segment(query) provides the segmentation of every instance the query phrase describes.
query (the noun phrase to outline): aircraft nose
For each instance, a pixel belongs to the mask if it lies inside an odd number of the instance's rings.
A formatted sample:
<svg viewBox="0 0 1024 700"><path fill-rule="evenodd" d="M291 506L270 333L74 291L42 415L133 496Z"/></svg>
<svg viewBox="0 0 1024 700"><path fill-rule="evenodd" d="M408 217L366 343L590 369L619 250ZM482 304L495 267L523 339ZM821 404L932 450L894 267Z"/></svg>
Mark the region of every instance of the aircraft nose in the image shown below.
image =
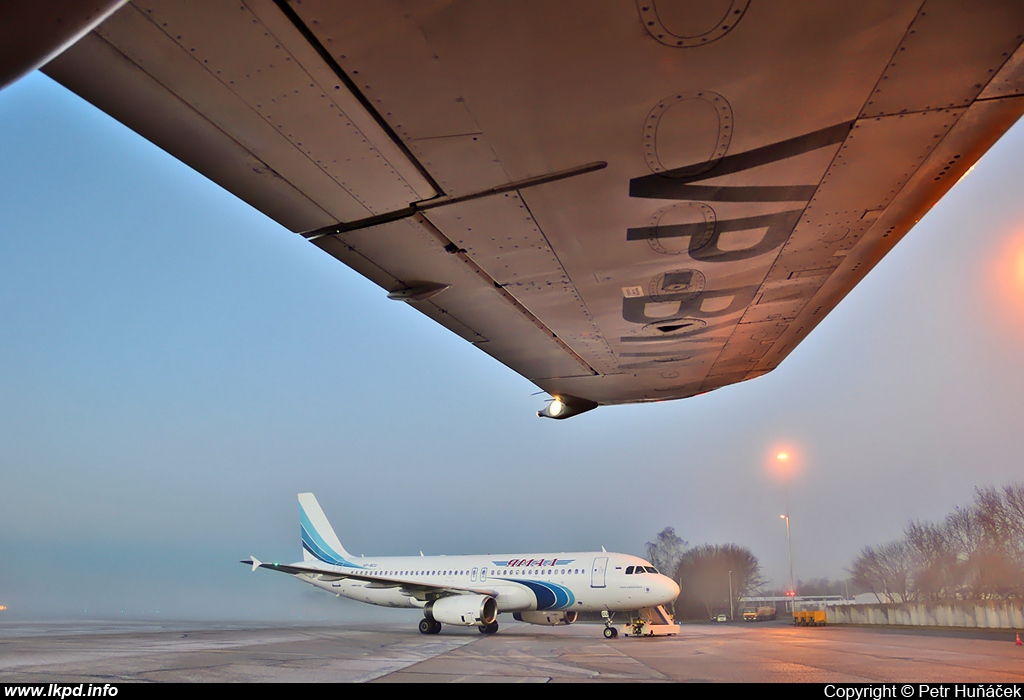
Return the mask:
<svg viewBox="0 0 1024 700"><path fill-rule="evenodd" d="M658 586L656 590L663 595L663 603L667 603L676 600L680 594L680 587L674 580L661 574Z"/></svg>

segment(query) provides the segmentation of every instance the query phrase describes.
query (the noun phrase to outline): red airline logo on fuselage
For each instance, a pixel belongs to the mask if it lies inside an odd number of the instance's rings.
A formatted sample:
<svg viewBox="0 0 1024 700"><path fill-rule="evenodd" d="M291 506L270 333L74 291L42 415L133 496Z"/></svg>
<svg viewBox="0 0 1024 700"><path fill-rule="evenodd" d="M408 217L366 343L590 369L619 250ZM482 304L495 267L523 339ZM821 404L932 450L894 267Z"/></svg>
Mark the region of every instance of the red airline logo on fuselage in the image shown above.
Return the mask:
<svg viewBox="0 0 1024 700"><path fill-rule="evenodd" d="M538 567L553 566L557 565L558 559L556 558L551 560L539 559L541 560L531 559L522 559L510 560L507 565L509 567L529 567L536 566Z"/></svg>

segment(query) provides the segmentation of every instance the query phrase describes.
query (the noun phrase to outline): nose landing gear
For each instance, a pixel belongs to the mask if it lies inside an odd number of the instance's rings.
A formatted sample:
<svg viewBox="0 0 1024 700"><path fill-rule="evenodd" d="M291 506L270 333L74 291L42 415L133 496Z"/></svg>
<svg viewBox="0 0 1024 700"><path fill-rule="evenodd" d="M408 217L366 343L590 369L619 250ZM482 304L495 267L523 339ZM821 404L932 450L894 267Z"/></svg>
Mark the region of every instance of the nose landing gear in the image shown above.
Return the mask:
<svg viewBox="0 0 1024 700"><path fill-rule="evenodd" d="M605 629L603 630L603 634L606 639L615 639L618 635L618 631L613 625L613 616L607 610L603 610L601 615L605 622Z"/></svg>

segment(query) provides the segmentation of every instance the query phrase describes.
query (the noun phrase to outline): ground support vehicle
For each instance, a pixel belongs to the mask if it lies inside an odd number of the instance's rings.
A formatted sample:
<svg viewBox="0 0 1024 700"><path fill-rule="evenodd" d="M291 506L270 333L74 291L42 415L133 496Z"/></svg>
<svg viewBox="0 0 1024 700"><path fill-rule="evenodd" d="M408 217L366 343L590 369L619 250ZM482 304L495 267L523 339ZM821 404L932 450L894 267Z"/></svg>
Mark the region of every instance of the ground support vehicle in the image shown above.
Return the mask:
<svg viewBox="0 0 1024 700"><path fill-rule="evenodd" d="M678 634L679 626L663 606L658 606L651 608L645 608L638 611L638 615L632 618L630 622L624 629L624 636L644 636L648 637L657 636L672 636ZM638 626L636 620L643 620L643 624Z"/></svg>

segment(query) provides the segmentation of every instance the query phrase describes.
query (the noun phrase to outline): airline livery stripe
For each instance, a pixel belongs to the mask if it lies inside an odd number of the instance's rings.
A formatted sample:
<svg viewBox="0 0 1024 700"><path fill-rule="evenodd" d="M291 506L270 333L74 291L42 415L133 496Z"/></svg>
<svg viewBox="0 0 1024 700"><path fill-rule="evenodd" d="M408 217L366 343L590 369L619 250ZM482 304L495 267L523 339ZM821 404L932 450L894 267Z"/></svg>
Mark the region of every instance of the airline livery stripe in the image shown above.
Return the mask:
<svg viewBox="0 0 1024 700"><path fill-rule="evenodd" d="M575 602L575 597L571 590L563 586L549 582L543 581L511 579L501 579L527 586L533 592L537 601L537 610L560 609L569 609Z"/></svg>
<svg viewBox="0 0 1024 700"><path fill-rule="evenodd" d="M338 565L342 565L342 562L321 547L304 527L302 529L302 541L303 547L313 555L317 559L326 563Z"/></svg>
<svg viewBox="0 0 1024 700"><path fill-rule="evenodd" d="M303 526L302 533L303 547L319 560L329 564L354 568L363 568L350 562L343 557L339 556L331 549L325 545L315 537L315 533L311 533Z"/></svg>
<svg viewBox="0 0 1024 700"><path fill-rule="evenodd" d="M300 505L301 534L303 546L316 558L330 564L356 568L363 568L350 562L336 552L327 544L311 522L305 511Z"/></svg>

